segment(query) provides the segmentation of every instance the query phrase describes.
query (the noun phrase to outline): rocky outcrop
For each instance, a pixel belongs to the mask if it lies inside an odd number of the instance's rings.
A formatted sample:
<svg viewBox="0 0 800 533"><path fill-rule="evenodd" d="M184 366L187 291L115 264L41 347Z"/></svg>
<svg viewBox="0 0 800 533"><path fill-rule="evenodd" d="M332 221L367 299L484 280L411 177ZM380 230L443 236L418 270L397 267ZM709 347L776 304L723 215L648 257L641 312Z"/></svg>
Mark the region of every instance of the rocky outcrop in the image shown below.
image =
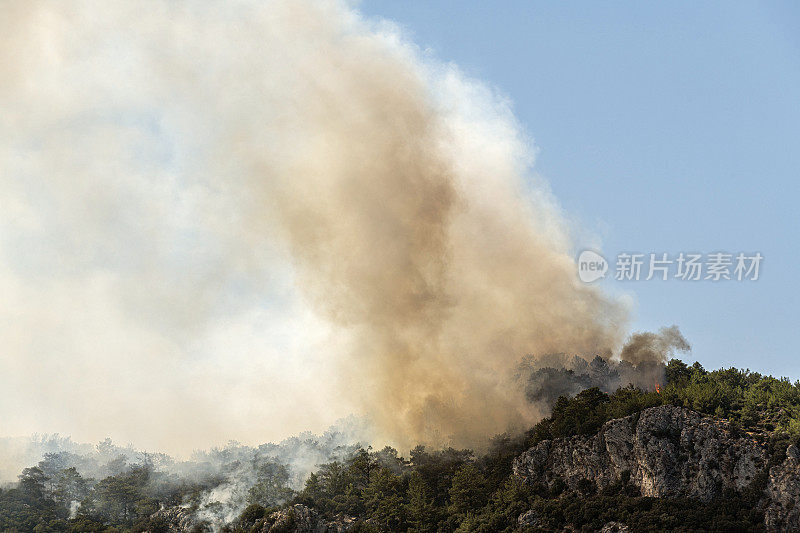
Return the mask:
<svg viewBox="0 0 800 533"><path fill-rule="evenodd" d="M760 476L762 481L768 470L768 478L759 507L764 513L764 525L768 531L793 532L800 531L800 450L794 445L788 447L784 461L770 468L766 445L749 436L739 436L731 431L728 423L685 409L672 406L661 406L643 410L637 414L609 421L594 435L542 441L516 458L513 464L514 475L533 485L539 484L551 488L558 483L564 483L569 489L584 491L588 487L601 489L626 477L645 496L668 498L685 497L707 501L721 496L726 488L740 491L748 487ZM519 517L520 526L526 525L536 517L531 510ZM613 522L605 526L624 531L624 524Z"/></svg>
<svg viewBox="0 0 800 533"><path fill-rule="evenodd" d="M301 504L296 504L275 512L268 517L260 521L253 530L259 533L346 533L354 528L357 520L352 517L341 515L331 521L327 522L313 509Z"/></svg>
<svg viewBox="0 0 800 533"><path fill-rule="evenodd" d="M619 522L608 522L600 529L600 533L629 533L630 529L624 524Z"/></svg>
<svg viewBox="0 0 800 533"><path fill-rule="evenodd" d="M602 489L628 474L643 496L662 497L686 497L707 500L720 496L725 488L740 490L748 486L759 472L767 467L767 454L765 448L753 439L734 436L725 423L679 407L661 406L644 410L638 414L607 422L596 435L544 441L525 452L514 461L514 474L532 484L541 483L550 487L559 479L572 489L585 488L588 483Z"/></svg>
<svg viewBox="0 0 800 533"><path fill-rule="evenodd" d="M540 525L540 521L537 515L534 510L529 510L519 516L517 521L520 528L524 528L537 527Z"/></svg>
<svg viewBox="0 0 800 533"><path fill-rule="evenodd" d="M355 527L357 519L353 517L345 515L339 515L333 520L327 523L327 529L326 533L347 533Z"/></svg>
<svg viewBox="0 0 800 533"><path fill-rule="evenodd" d="M328 533L328 526L316 511L304 505L297 504L290 507L277 511L270 516L269 524L269 529L264 528L262 533Z"/></svg>
<svg viewBox="0 0 800 533"><path fill-rule="evenodd" d="M770 469L768 485L765 491L765 524L768 529L776 531L800 531L800 485L800 451L796 446L792 445L787 448L785 460L780 464Z"/></svg>
<svg viewBox="0 0 800 533"><path fill-rule="evenodd" d="M197 523L192 512L186 508L180 507L170 507L158 511L149 517L149 524L146 533L158 531L180 532L181 533L191 531Z"/></svg>

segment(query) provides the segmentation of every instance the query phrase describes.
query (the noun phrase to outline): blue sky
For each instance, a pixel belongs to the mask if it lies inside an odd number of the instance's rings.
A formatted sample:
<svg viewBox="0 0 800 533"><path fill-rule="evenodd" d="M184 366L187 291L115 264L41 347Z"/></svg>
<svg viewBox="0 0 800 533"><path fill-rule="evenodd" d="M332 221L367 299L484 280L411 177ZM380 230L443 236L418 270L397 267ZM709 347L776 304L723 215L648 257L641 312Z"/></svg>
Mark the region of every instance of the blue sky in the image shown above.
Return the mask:
<svg viewBox="0 0 800 533"><path fill-rule="evenodd" d="M421 48L430 49L438 59L455 63L470 76L491 84L512 101L516 115L539 149L536 170L547 179L564 209L590 234L602 236L604 254L612 260L620 252L761 252L765 259L757 282L607 281L610 290L634 293L636 300L634 329L652 329L677 323L694 347L691 356L708 367L739 366L800 379L797 337L800 309L798 217L800 148L800 4L789 2L630 2L458 2L431 1L397 2L366 0L359 6L367 16L388 18L398 23Z"/></svg>

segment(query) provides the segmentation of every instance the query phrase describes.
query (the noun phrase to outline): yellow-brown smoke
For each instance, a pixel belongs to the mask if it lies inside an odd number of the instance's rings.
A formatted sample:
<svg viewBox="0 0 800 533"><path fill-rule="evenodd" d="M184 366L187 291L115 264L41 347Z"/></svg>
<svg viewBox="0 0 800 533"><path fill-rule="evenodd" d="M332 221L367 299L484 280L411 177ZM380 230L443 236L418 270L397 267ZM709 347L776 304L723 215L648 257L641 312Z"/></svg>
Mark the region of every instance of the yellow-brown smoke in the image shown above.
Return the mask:
<svg viewBox="0 0 800 533"><path fill-rule="evenodd" d="M64 203L68 227L84 234L77 263L115 274L115 300L171 345L179 346L220 313L243 287L248 295L268 290L276 257L287 256L294 286L318 316L334 327L336 341L324 348L338 371L333 391L361 407L384 437L401 446L421 442L472 445L487 436L533 420L538 414L513 382L513 370L523 355L550 352L609 355L621 345L626 315L621 304L577 280L567 224L546 188L531 171L533 150L502 99L450 66L428 60L386 23L370 23L339 2L284 1L182 2L85 1L70 3L22 0L6 2L0 62L9 83L0 88L0 98L11 110L0 124L7 170L48 173L44 181L55 198L78 198L81 214L71 202ZM111 232L121 209L131 212L122 229L148 242L130 261L117 263L116 242L129 236ZM32 171L11 156L30 149L39 166ZM175 257L175 241L207 252ZM152 132L141 123L157 122L156 148L151 147ZM159 291L141 289L144 282L156 285ZM144 153L128 153L141 143ZM182 237L165 240L169 230ZM152 172L169 174L164 182Z"/></svg>

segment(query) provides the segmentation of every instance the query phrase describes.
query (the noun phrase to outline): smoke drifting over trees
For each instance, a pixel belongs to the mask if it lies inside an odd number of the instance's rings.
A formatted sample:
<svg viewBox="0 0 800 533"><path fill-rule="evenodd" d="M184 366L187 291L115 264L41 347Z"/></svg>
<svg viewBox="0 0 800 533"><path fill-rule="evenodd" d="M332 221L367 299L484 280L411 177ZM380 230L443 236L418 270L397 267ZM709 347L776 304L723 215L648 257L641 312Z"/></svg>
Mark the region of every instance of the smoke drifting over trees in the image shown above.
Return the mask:
<svg viewBox="0 0 800 533"><path fill-rule="evenodd" d="M658 333L648 332L641 332L632 334L619 355L622 360L634 364L639 364L647 362L654 363L666 363L676 351L685 352L689 351L691 347L687 340L682 335L677 326L673 325L669 327L662 327Z"/></svg>
<svg viewBox="0 0 800 533"><path fill-rule="evenodd" d="M606 391L629 382L650 386L656 378L641 370L688 346L676 328L634 335L620 353L623 363L608 363L624 340L627 311L619 301L576 279L568 226L546 187L531 170L534 151L503 100L452 67L428 59L388 24L369 22L340 2L238 1L212 7L206 3L89 1L71 5L45 0L8 3L0 28L3 75L0 127L0 222L7 231L0 245L0 289L4 295L0 333L7 355L0 363L0 383L13 399L1 413L13 433L61 430L88 441L102 431L153 448L184 452L235 437L259 442L265 428L286 435L354 411L370 419L377 439L404 448L418 443L478 446L495 433L523 429L543 416L555 396L599 383ZM546 353L578 354L553 366L539 357ZM531 353L526 372L518 364Z"/></svg>
<svg viewBox="0 0 800 533"><path fill-rule="evenodd" d="M180 460L163 453L149 453L129 446L121 447L107 439L96 445L80 444L58 436L43 436L36 438L0 439L0 456L4 459L0 473L0 489L14 486L9 482L19 476L23 487L27 478L33 478L46 493L42 497L79 512L97 515L113 522L127 519L121 507L121 498L140 499L136 514L151 514L162 505L191 505L193 519L207 521L216 532L222 524L233 521L250 502L270 506L283 504L303 487L310 474L323 464L352 456L370 437L363 421L349 416L319 435L307 432L278 442L249 447L233 441L222 447L195 451L188 460Z"/></svg>
<svg viewBox="0 0 800 533"><path fill-rule="evenodd" d="M598 356L590 361L577 356L564 354L551 354L537 357L527 356L518 367L518 378L525 390L526 397L533 405L544 405L547 411L560 396L571 396L594 386L607 393L612 393L621 387L631 386L648 391L665 383L665 363L678 352L686 352L692 349L676 325L659 329L659 333L643 332L631 334L621 351L621 359L604 359Z"/></svg>
<svg viewBox="0 0 800 533"><path fill-rule="evenodd" d="M568 227L545 186L531 172L534 149L516 124L506 102L454 68L428 59L388 23L366 21L341 2L238 1L225 3L88 1L76 3L7 1L0 27L0 60L6 82L0 90L0 187L3 201L0 288L5 296L0 336L9 355L2 364L3 386L18 397L20 417L5 413L15 433L55 427L93 437L101 425L152 446L184 450L235 434L255 440L252 418L296 432L297 417L279 414L300 403L314 426L353 410L368 415L383 438L401 445L422 442L469 444L490 434L533 422L539 415L512 384L514 371L523 354L557 352L607 356L621 347L626 319L624 305L576 280ZM34 414L29 383L34 377L57 398L89 380L99 384L94 393L78 392L77 410L46 399ZM194 418L198 424L176 428L171 421ZM236 402L220 401L220 381ZM94 409L91 417L70 415ZM34 373L23 361L40 364Z"/></svg>

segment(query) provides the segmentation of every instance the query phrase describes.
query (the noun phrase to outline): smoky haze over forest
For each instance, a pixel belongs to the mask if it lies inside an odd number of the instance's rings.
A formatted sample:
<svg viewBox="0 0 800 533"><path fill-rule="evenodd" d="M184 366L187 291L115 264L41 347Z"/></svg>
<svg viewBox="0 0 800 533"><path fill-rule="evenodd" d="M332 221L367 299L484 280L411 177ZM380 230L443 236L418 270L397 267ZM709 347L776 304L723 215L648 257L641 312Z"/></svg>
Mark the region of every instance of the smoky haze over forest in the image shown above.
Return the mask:
<svg viewBox="0 0 800 533"><path fill-rule="evenodd" d="M418 443L478 446L490 435L528 427L546 413L553 396L589 383L609 388L632 382L650 388L661 363L673 350L689 348L676 328L627 338L628 309L624 302L577 280L568 220L532 168L535 150L502 97L449 64L438 63L409 43L391 23L365 20L344 3L303 1L205 3L11 0L0 23L0 105L0 294L1 385L9 399L0 409L7 433L57 432L95 443L106 436L141 447L183 453L236 439L252 443L279 439L306 429L320 430L350 412L368 419L374 440L406 448ZM608 361L617 355L649 371L643 378L631 364L613 364L587 382L555 376L538 386L544 368L580 371L598 355ZM569 354L556 368L539 361L541 354Z"/></svg>

